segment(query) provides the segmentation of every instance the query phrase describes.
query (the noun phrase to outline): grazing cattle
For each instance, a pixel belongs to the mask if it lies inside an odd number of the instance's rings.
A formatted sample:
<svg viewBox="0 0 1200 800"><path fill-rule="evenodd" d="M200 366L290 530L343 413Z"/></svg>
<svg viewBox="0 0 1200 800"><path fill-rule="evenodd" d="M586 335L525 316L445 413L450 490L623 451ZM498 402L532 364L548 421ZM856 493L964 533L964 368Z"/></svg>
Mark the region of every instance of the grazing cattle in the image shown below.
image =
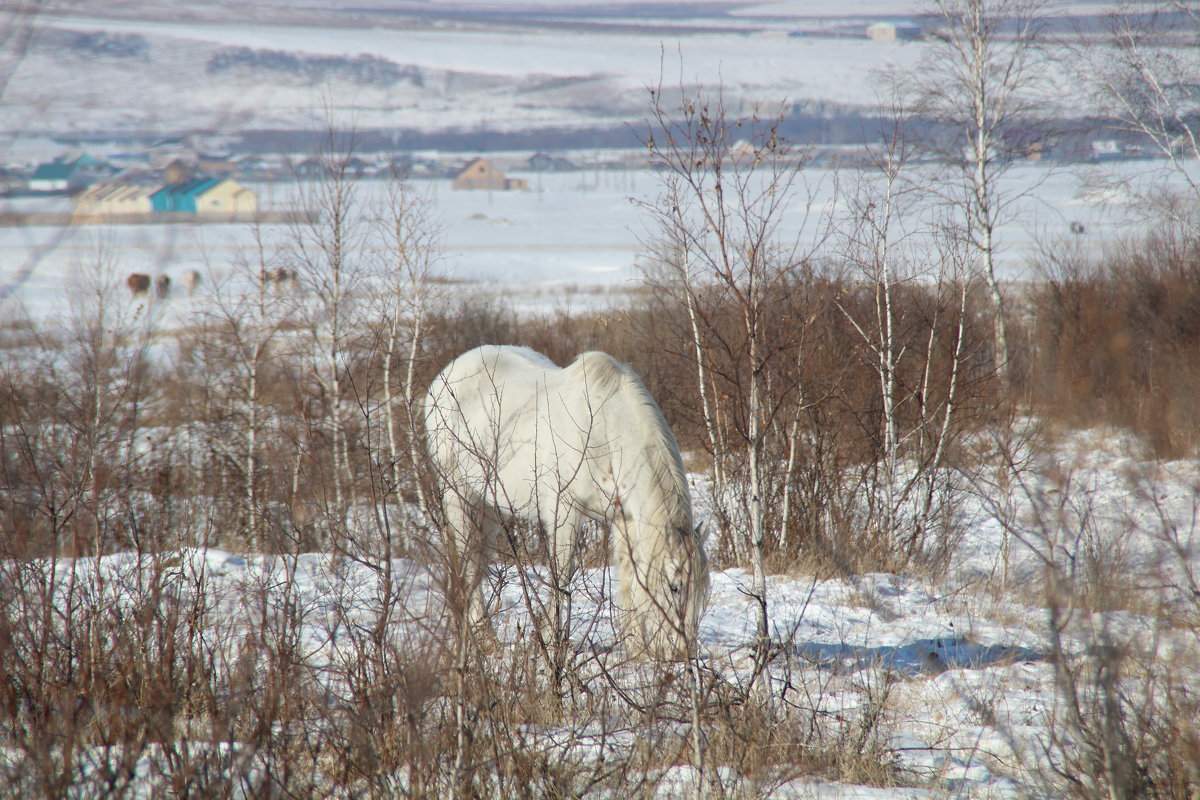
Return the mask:
<svg viewBox="0 0 1200 800"><path fill-rule="evenodd" d="M260 280L266 285L282 289L285 288L294 288L297 284L297 274L292 270L281 267L274 267L269 269L265 269L260 272Z"/></svg>
<svg viewBox="0 0 1200 800"><path fill-rule="evenodd" d="M189 296L193 296L202 279L201 274L197 269L189 269L184 271L182 278L183 285L186 289Z"/></svg>
<svg viewBox="0 0 1200 800"><path fill-rule="evenodd" d="M149 275L142 273L130 273L126 280L126 285L134 296L142 295L147 293L151 284L151 279Z"/></svg>
<svg viewBox="0 0 1200 800"><path fill-rule="evenodd" d="M550 538L551 616L560 642L567 632L560 603L567 598L566 619L570 616L569 580L576 567L575 551L580 528L589 518L611 526L611 555L618 564L627 647L631 653L665 661L686 658L695 644L699 618L706 602L709 579L702 535L694 528L688 483L676 440L651 395L634 372L605 353L589 351L562 369L539 353L521 347L487 346L470 351L450 363L434 380L424 404L428 449L443 487L448 549L468 597L465 610L468 623L483 623L487 614L480 587L490 555L504 538L506 521L518 518L541 523Z"/></svg>
<svg viewBox="0 0 1200 800"><path fill-rule="evenodd" d="M170 278L164 274L156 276L154 283L157 297L161 299L169 296L170 290Z"/></svg>

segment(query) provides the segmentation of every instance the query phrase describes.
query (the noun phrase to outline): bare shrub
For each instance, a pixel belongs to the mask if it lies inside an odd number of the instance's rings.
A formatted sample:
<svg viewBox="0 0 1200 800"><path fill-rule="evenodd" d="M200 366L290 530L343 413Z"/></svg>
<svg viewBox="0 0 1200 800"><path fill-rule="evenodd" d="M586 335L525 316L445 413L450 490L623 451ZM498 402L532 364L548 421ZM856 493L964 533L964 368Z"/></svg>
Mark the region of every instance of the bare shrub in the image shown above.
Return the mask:
<svg viewBox="0 0 1200 800"><path fill-rule="evenodd" d="M4 537L0 563L1 638L0 733L5 749L0 772L23 794L57 797L70 792L126 797L153 792L198 796L551 796L591 794L650 796L661 790L766 796L785 781L810 773L891 781L886 752L871 745L853 766L838 760L852 732L819 724L813 710L762 702L699 662L656 669L603 646L613 601L592 569L573 590L590 611L563 660L560 683L547 676L552 642L538 626L510 629L503 648L481 639L458 651L437 598L445 594L429 534L437 510L420 508L412 485L426 468L386 442L380 316L348 336L341 374L349 404L343 417L358 503L347 516L345 534L319 555L301 555L321 542L304 518L306 507L320 511L332 461L324 397L288 307L305 296L263 295L280 315L255 305L257 294L230 301L183 334L177 359L144 371L114 362L115 374L136 376L139 393L115 396L94 440L111 443L118 471L104 481L106 542L80 537L80 562L51 558L74 553L74 521L89 512L90 471L58 472L65 433L86 429L66 385L53 385L62 341L33 326L40 348L3 363L4 516L40 530L37 538ZM556 341L561 349L608 348L646 366L649 380L684 404L677 363L646 348L628 317L662 317L653 305L607 319L554 313L519 323L496 305L497 316L524 342ZM535 620L549 611L545 548L536 533L512 530L494 578L512 616ZM413 378L420 385L434 361L462 332L452 309L433 307L414 363ZM604 542L596 539L580 553L584 566L597 566ZM141 364L142 351L134 346L119 353ZM771 312L798 314L781 301ZM148 414L131 416L149 396ZM254 468L247 467L255 427Z"/></svg>
<svg viewBox="0 0 1200 800"><path fill-rule="evenodd" d="M1022 468L1013 470L1015 495L1026 507L1025 513L996 513L1041 567L1022 589L1047 610L1042 631L1054 681L1043 730L1030 734L995 716L985 722L1006 735L1020 766L1012 775L1030 794L1085 798L1137 797L1191 798L1200 786L1200 772L1196 769L1200 730L1197 726L1197 684L1193 666L1200 649L1200 619L1194 559L1196 495L1190 498L1194 523L1181 525L1164 505L1155 463L1143 461L1124 476L1130 498L1142 510L1131 513L1103 505L1069 453L1048 447ZM1014 452L1004 447L1004 454L1015 467Z"/></svg>
<svg viewBox="0 0 1200 800"><path fill-rule="evenodd" d="M1018 159L1044 145L1028 133L1040 124L1041 109L1051 103L1044 48L1044 7L1040 0L934 0L930 5L930 43L920 67L898 79L910 114L935 123L933 130L911 137L914 145L937 159L939 173L923 190L941 198L957 218L952 235L973 254L963 265L986 286L991 302L994 370L1002 381L1008 382L1010 356L1007 301L996 265L997 242L1001 240L1002 225L1015 202L1030 192L1028 188L1013 193L999 180Z"/></svg>
<svg viewBox="0 0 1200 800"><path fill-rule="evenodd" d="M1198 442L1196 388L1200 379L1200 256L1195 241L1176 225L1165 224L1142 241L1129 241L1094 265L1068 252L1049 253L1043 260L1044 281L1031 289L1035 345L1041 357L1031 373L1038 405L1070 426L1105 424L1125 428L1144 436L1158 455L1172 457L1193 452Z"/></svg>

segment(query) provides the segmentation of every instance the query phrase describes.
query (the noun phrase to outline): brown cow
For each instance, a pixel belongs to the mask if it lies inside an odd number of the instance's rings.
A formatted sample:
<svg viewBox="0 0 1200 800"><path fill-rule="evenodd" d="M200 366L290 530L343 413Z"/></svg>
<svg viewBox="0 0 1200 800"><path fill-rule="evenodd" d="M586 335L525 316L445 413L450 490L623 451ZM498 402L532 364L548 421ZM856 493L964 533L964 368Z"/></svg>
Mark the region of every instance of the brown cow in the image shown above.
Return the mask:
<svg viewBox="0 0 1200 800"><path fill-rule="evenodd" d="M268 270L262 270L260 274L260 278L264 284L270 285L282 289L292 289L296 287L297 283L297 274L292 270L281 267L274 267Z"/></svg>
<svg viewBox="0 0 1200 800"><path fill-rule="evenodd" d="M132 273L127 276L126 284L132 294L136 296L146 294L151 286L151 279L149 275L142 273Z"/></svg>

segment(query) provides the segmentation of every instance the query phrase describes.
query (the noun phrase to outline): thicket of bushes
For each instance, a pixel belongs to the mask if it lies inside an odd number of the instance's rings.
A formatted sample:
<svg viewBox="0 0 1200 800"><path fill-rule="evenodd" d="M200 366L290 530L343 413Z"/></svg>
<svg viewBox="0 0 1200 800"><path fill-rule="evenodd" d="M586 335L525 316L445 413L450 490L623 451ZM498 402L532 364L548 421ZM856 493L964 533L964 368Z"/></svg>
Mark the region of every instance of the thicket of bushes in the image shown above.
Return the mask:
<svg viewBox="0 0 1200 800"><path fill-rule="evenodd" d="M1140 240L1127 242L1094 264L1069 251L1047 254L1042 264L1045 280L1030 287L1031 337L1028 374L1035 412L1069 427L1103 425L1128 429L1145 438L1156 454L1169 457L1193 457L1200 442L1198 378L1200 374L1200 243L1174 226L1163 226Z"/></svg>

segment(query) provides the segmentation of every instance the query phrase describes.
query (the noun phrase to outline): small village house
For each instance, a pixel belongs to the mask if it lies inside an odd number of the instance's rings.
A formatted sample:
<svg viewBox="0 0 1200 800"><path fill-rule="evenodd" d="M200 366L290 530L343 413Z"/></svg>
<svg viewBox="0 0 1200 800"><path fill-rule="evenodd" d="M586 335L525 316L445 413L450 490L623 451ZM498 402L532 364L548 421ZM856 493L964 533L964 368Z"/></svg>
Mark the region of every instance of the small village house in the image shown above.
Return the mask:
<svg viewBox="0 0 1200 800"><path fill-rule="evenodd" d="M149 185L131 182L112 182L96 184L76 195L73 217L77 222L146 218L156 214L193 214L200 217L233 219L253 216L258 210L256 194L232 179L209 177L174 183Z"/></svg>
<svg viewBox="0 0 1200 800"><path fill-rule="evenodd" d="M1122 155L1120 143L1114 139L1107 140L1095 140L1091 142L1091 152L1092 160L1098 162L1119 160Z"/></svg>
<svg viewBox="0 0 1200 800"><path fill-rule="evenodd" d="M65 193L79 190L100 178L113 172L112 168L104 162L85 154L74 158L60 157L49 163L40 164L35 170L28 182L28 189L35 192Z"/></svg>
<svg viewBox="0 0 1200 800"><path fill-rule="evenodd" d="M248 216L258 212L257 195L233 179L223 179L198 194L196 202L196 213L203 215L225 215Z"/></svg>
<svg viewBox="0 0 1200 800"><path fill-rule="evenodd" d="M330 171L327 164L321 158L309 157L300 161L293 166L292 170L297 178L302 179L319 179L327 175Z"/></svg>
<svg viewBox="0 0 1200 800"><path fill-rule="evenodd" d="M887 21L882 21L868 25L865 30L866 37L870 40L880 42L911 41L921 38L922 32L920 26L912 24L898 23Z"/></svg>
<svg viewBox="0 0 1200 800"><path fill-rule="evenodd" d="M455 174L451 183L451 188L457 190L528 190L528 183L525 179L513 178L508 178L498 169L485 158L475 158Z"/></svg>
<svg viewBox="0 0 1200 800"><path fill-rule="evenodd" d="M150 198L157 187L132 184L103 183L94 185L79 194L75 199L74 217L77 221L114 219L136 217L148 215L152 210Z"/></svg>
<svg viewBox="0 0 1200 800"><path fill-rule="evenodd" d="M51 163L39 165L29 179L28 186L31 191L42 192L66 192L72 187L72 180L75 170L70 164L57 160Z"/></svg>
<svg viewBox="0 0 1200 800"><path fill-rule="evenodd" d="M282 165L258 155L248 155L236 160L236 173L242 177L270 178L282 172Z"/></svg>
<svg viewBox="0 0 1200 800"><path fill-rule="evenodd" d="M225 177L233 176L238 170L238 163L227 155L207 155L201 154L197 161L197 171L210 175Z"/></svg>
<svg viewBox="0 0 1200 800"><path fill-rule="evenodd" d="M539 152L529 158L526 164L527 168L532 171L543 172L549 172L570 171L576 169L576 165L568 159Z"/></svg>
<svg viewBox="0 0 1200 800"><path fill-rule="evenodd" d="M196 174L197 168L194 162L180 158L174 158L162 168L163 179L169 184L182 183L191 180Z"/></svg>
<svg viewBox="0 0 1200 800"><path fill-rule="evenodd" d="M248 216L257 212L257 198L253 192L231 178L198 178L189 181L169 184L155 191L150 197L152 211L158 213L191 213L203 216Z"/></svg>

